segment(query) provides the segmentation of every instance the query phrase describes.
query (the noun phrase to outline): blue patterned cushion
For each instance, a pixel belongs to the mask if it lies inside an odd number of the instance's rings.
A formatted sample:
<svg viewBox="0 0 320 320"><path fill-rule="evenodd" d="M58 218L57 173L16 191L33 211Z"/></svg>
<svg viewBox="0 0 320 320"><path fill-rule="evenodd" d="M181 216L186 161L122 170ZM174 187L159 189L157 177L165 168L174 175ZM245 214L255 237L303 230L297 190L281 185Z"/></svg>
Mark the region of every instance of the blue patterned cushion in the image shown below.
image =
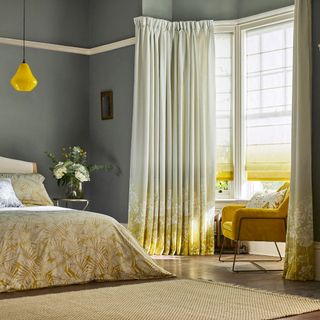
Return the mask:
<svg viewBox="0 0 320 320"><path fill-rule="evenodd" d="M17 197L12 186L11 180L7 178L0 178L0 208L9 207L23 207L22 203L20 201Z"/></svg>

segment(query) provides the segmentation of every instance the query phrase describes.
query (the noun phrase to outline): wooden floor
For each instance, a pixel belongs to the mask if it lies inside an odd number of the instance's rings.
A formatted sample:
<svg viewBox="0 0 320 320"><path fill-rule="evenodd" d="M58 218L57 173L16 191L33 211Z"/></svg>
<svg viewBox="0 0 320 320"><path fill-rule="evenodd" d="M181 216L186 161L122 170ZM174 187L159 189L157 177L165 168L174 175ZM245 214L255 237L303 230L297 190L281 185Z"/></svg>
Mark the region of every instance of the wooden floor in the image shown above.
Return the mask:
<svg viewBox="0 0 320 320"><path fill-rule="evenodd" d="M217 256L176 257L160 256L155 257L158 264L179 277L184 278L199 279L224 282L270 291L309 297L320 299L320 282L312 281L305 282L284 280L280 271L265 272L261 271L253 272L242 272L236 273L231 271L232 262L219 262ZM306 320L320 319L320 311L311 313L287 318L284 319ZM275 269L279 269L283 267L281 262L266 262L260 264L266 268ZM258 270L250 263L242 262L238 265L240 270ZM241 255L241 259L247 259L251 258L262 259L273 259L269 257L265 257L248 255ZM225 255L222 259L231 260L232 255Z"/></svg>
<svg viewBox="0 0 320 320"><path fill-rule="evenodd" d="M243 272L235 273L231 271L232 262L218 262L218 256L201 256L187 257L165 256L155 256L157 263L180 278L199 279L224 282L270 291L316 298L320 299L320 282L301 282L284 280L282 277L282 272L277 271L271 272ZM62 287L57 287L0 294L0 300L5 299L12 299L24 296L33 296L71 291L85 290L109 286L115 286L128 284L128 280L119 282L114 282L92 283ZM306 320L320 319L320 311L284 319ZM266 263L261 263L264 267L276 269L282 268L282 262L271 262ZM238 264L241 270L248 269L257 270L252 264L243 262ZM241 255L241 259L256 258L269 258L267 257L255 257L251 255ZM225 255L225 259L232 259L232 255ZM144 281L133 281L135 283Z"/></svg>

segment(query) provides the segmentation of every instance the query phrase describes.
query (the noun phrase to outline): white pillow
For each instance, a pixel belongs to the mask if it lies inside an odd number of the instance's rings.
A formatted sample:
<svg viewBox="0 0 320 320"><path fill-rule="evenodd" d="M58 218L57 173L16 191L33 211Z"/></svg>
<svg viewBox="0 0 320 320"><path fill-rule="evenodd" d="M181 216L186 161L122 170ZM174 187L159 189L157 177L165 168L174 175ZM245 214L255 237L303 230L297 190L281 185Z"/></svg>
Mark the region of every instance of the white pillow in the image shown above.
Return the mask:
<svg viewBox="0 0 320 320"><path fill-rule="evenodd" d="M246 206L248 208L265 208L274 209L279 207L279 206L282 202L286 194L287 190L286 189L284 190L268 193L259 192L254 194L253 196L248 202Z"/></svg>
<svg viewBox="0 0 320 320"><path fill-rule="evenodd" d="M0 173L0 178L7 178L11 179L12 185L18 199L26 206L49 206L53 204L47 192L43 183L45 179L42 175L36 173L32 174L10 174Z"/></svg>
<svg viewBox="0 0 320 320"><path fill-rule="evenodd" d="M283 201L287 191L287 189L282 190L277 192L273 192L265 195L264 198L265 203L264 208L268 208L273 209L280 207L279 206L282 202Z"/></svg>
<svg viewBox="0 0 320 320"><path fill-rule="evenodd" d="M264 196L267 194L264 192L258 192L254 194L251 199L247 202L246 207L247 208L263 208L264 204L265 204L264 200Z"/></svg>
<svg viewBox="0 0 320 320"><path fill-rule="evenodd" d="M17 197L12 186L11 180L7 178L0 178L0 206L1 208L10 207L23 207L22 203L20 201Z"/></svg>

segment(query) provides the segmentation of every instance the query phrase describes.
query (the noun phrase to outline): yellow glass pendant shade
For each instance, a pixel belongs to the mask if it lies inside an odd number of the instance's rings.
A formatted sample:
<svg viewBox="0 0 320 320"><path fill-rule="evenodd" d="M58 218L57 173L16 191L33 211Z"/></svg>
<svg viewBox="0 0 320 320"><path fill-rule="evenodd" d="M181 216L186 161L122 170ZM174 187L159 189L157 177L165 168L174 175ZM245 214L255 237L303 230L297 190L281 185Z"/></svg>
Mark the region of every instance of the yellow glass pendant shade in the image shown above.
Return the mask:
<svg viewBox="0 0 320 320"><path fill-rule="evenodd" d="M26 62L22 62L19 66L15 74L12 78L10 83L15 90L20 91L26 92L31 91L37 86L38 82L37 80L32 73L32 72L29 66Z"/></svg>
<svg viewBox="0 0 320 320"><path fill-rule="evenodd" d="M31 91L37 86L38 82L37 80L32 73L32 72L29 66L25 61L26 45L26 18L25 20L26 12L26 0L23 0L23 44L22 48L23 58L22 62L19 66L14 76L12 77L10 82L12 86L16 91L29 92Z"/></svg>

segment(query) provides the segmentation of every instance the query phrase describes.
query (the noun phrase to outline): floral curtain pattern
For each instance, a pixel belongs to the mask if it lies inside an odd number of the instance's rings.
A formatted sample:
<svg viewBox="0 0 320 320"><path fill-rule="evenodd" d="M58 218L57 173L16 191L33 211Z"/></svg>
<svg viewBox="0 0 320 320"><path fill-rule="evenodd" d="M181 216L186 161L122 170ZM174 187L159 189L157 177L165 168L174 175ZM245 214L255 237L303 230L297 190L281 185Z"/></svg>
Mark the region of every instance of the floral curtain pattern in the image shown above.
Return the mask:
<svg viewBox="0 0 320 320"><path fill-rule="evenodd" d="M214 38L213 21L187 22L173 22L145 17L135 18L136 38L134 106L131 151L129 210L129 229L143 247L151 254L205 255L213 254L214 246L215 159L215 97Z"/></svg>
<svg viewBox="0 0 320 320"><path fill-rule="evenodd" d="M286 255L284 277L291 280L314 280L314 274L313 221L312 196L311 146L311 110L312 66L311 53L312 49L311 34L311 0L296 0L295 7L294 36L293 81L292 126L292 160L291 187L288 220L288 225L286 245Z"/></svg>

